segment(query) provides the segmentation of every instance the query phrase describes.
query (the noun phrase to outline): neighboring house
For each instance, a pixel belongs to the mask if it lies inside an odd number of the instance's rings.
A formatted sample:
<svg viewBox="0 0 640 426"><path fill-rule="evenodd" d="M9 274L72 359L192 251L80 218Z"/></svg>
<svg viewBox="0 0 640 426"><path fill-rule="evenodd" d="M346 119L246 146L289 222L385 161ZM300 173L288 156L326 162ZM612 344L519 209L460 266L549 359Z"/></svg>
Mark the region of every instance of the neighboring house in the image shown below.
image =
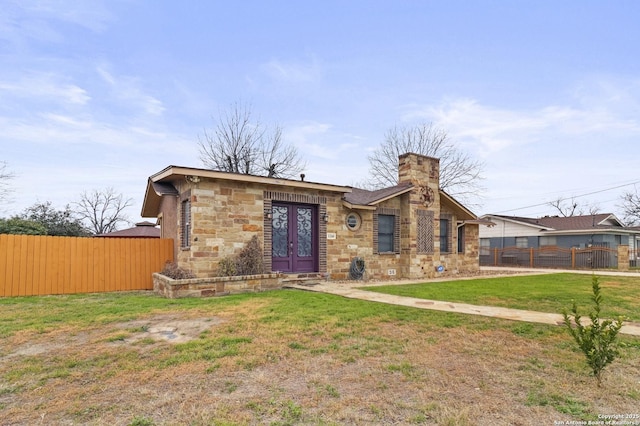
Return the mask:
<svg viewBox="0 0 640 426"><path fill-rule="evenodd" d="M481 264L487 264L491 263L487 259L493 256L494 249L518 248L516 249L555 247L569 249L585 250L596 247L609 249L613 252L617 251L619 246L629 246L630 261L634 263L640 241L640 230L636 228L625 227L614 214L601 214L565 217L553 216L547 216L539 218L532 218L496 215L483 215L483 219L493 222L496 226L480 228L480 248Z"/></svg>
<svg viewBox="0 0 640 426"><path fill-rule="evenodd" d="M162 238L174 238L178 265L191 270L199 277L217 276L219 260L238 253L255 234L264 246L263 261L265 272L304 273L328 274L333 279L347 279L356 258L364 259L367 276L371 278L430 278L441 272L475 271L479 269L478 253L479 221L473 213L439 188L439 160L415 154L405 154L399 157L399 185L381 190L371 191L343 186L304 181L304 175L298 180L272 178L184 167L170 166L149 178L142 210L142 217L155 217L160 225Z"/></svg>
<svg viewBox="0 0 640 426"><path fill-rule="evenodd" d="M103 234L96 234L95 237L114 238L160 238L160 228L156 227L156 224L148 221L144 221L135 224L135 227Z"/></svg>

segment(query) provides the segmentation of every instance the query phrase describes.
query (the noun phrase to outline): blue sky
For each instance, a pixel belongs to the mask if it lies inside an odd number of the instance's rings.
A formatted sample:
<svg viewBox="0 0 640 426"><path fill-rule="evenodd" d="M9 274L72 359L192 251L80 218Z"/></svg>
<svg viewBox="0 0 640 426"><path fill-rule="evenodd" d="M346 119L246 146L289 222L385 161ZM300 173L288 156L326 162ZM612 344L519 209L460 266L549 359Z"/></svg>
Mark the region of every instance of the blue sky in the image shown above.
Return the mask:
<svg viewBox="0 0 640 426"><path fill-rule="evenodd" d="M485 163L481 207L474 207L475 214L496 213L535 216L556 213L544 203L562 197L575 197L580 204L597 204L602 212L619 212L620 195L640 184L640 1L340 1L300 2L288 1L48 0L0 0L0 157L16 175L12 203L1 207L5 216L19 212L38 201L52 201L57 208L78 200L80 192L109 187L135 200L128 214L133 221L138 221L147 178L170 164L199 167L197 138L214 127L216 118L234 102L248 103L263 123L281 125L285 142L297 145L307 163L306 180L348 185L367 177L367 155L382 143L385 131L393 126L430 122L446 131L459 148Z"/></svg>

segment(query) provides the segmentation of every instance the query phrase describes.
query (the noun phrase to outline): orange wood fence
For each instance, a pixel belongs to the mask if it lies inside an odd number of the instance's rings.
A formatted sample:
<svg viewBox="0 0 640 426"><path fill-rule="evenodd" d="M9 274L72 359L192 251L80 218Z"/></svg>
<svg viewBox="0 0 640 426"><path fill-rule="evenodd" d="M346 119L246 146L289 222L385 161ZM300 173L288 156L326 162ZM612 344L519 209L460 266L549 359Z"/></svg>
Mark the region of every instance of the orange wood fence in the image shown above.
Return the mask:
<svg viewBox="0 0 640 426"><path fill-rule="evenodd" d="M173 261L173 240L152 238L96 238L13 235L2 234L0 238L0 296L18 296L142 290L153 289L152 273L161 271L167 261Z"/></svg>

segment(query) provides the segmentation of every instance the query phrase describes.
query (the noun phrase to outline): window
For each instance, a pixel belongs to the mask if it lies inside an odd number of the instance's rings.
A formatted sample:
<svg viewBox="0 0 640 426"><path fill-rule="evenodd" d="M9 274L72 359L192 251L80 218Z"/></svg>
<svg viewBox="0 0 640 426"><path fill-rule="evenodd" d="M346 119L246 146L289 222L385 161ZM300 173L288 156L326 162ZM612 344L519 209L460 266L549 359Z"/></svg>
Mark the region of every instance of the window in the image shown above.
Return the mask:
<svg viewBox="0 0 640 426"><path fill-rule="evenodd" d="M181 210L180 224L181 240L181 247L186 248L190 247L190 200L186 200L182 201Z"/></svg>
<svg viewBox="0 0 640 426"><path fill-rule="evenodd" d="M540 247L545 246L553 246L557 245L556 240L556 236L541 236L543 237L539 237L539 245Z"/></svg>
<svg viewBox="0 0 640 426"><path fill-rule="evenodd" d="M515 241L517 249L518 248L528 248L528 237L515 237Z"/></svg>
<svg viewBox="0 0 640 426"><path fill-rule="evenodd" d="M449 253L449 241L450 237L449 226L449 219L440 219L440 253Z"/></svg>
<svg viewBox="0 0 640 426"><path fill-rule="evenodd" d="M491 253L491 240L488 238L483 238L481 239L480 240L480 251L479 255L482 256L489 256Z"/></svg>
<svg viewBox="0 0 640 426"><path fill-rule="evenodd" d="M374 253L379 254L400 253L400 210L392 208L378 207L373 215L373 237Z"/></svg>
<svg viewBox="0 0 640 426"><path fill-rule="evenodd" d="M458 227L457 238L457 252L460 253L464 253L464 232L465 226L460 226Z"/></svg>
<svg viewBox="0 0 640 426"><path fill-rule="evenodd" d="M380 214L382 215L378 215L378 253L390 252L394 252L394 245L395 215L384 215Z"/></svg>
<svg viewBox="0 0 640 426"><path fill-rule="evenodd" d="M161 212L158 216L157 220L157 224L160 228L161 234L161 238L167 238L166 233L165 227L163 225L163 215Z"/></svg>
<svg viewBox="0 0 640 426"><path fill-rule="evenodd" d="M349 230L354 231L358 230L360 228L361 224L361 219L358 213L352 212L346 216L346 225Z"/></svg>

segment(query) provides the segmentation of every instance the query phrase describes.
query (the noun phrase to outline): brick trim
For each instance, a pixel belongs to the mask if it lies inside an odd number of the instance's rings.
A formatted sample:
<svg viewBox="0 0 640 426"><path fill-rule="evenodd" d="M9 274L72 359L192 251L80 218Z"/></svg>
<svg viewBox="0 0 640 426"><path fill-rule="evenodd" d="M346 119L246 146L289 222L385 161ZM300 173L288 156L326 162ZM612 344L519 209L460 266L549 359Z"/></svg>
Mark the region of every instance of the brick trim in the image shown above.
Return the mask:
<svg viewBox="0 0 640 426"><path fill-rule="evenodd" d="M327 241L326 237L327 231L327 224L323 219L327 212L327 197L323 196L274 191L263 191L263 218L264 240L263 263L266 271L271 271L272 265L272 225L271 220L268 216L271 212L274 201L315 205L317 206L318 238L318 268L320 273L326 273L327 269Z"/></svg>

